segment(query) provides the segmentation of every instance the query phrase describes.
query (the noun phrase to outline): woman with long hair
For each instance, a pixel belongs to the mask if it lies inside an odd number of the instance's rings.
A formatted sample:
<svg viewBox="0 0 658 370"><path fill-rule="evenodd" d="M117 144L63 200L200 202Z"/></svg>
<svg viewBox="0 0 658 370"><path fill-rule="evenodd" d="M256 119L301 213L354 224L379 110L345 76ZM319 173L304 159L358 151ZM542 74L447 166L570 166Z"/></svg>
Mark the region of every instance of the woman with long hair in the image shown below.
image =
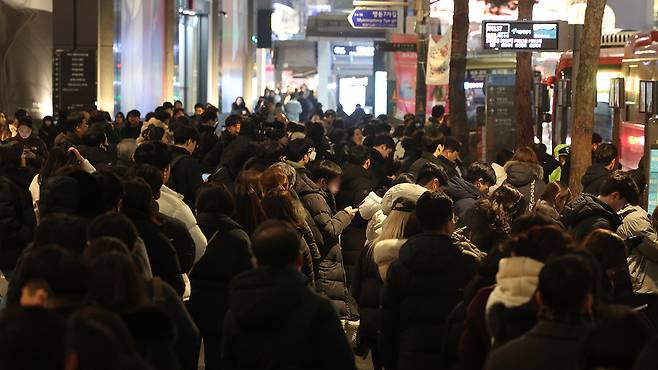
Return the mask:
<svg viewBox="0 0 658 370"><path fill-rule="evenodd" d="M315 264L314 261L319 261L320 255L316 244L309 245L307 240L313 238L311 231L307 224L305 219L303 206L293 198L288 190L281 188L274 188L267 192L262 201L263 210L269 219L275 219L290 222L302 237L302 252L304 259L304 264L302 267L302 272L308 279L309 286L314 286L315 277L314 268Z"/></svg>
<svg viewBox="0 0 658 370"><path fill-rule="evenodd" d="M55 174L61 169L65 167L72 166L77 167L86 172L91 173L97 172L96 170L87 159L85 159L75 147L71 147L67 148L63 145L57 145L51 149L38 174L36 174L29 185L29 190L32 196L33 207L38 217L38 202L40 198L40 186L45 183L47 179Z"/></svg>
<svg viewBox="0 0 658 370"><path fill-rule="evenodd" d="M526 200L529 211L533 210L535 205L539 202L541 196L545 190L547 185L544 181L543 169L534 150L528 147L521 147L515 151L514 155L510 161L506 163L504 167L507 175L506 183L512 186L521 192Z"/></svg>
<svg viewBox="0 0 658 370"><path fill-rule="evenodd" d="M253 170L246 170L240 172L237 176L235 183L236 216L235 220L244 228L248 235L251 235L258 226L261 223L267 218L262 208L261 201L263 194L261 183L260 184L261 173Z"/></svg>

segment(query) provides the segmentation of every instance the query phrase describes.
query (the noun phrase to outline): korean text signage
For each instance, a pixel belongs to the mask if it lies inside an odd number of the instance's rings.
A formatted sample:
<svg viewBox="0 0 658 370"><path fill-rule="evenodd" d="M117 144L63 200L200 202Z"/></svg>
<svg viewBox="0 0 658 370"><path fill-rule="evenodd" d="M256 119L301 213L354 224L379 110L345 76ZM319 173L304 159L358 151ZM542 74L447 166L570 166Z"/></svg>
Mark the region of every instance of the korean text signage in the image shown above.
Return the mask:
<svg viewBox="0 0 658 370"><path fill-rule="evenodd" d="M504 50L527 51L559 51L567 48L568 38L568 31L565 23L557 21L543 22L519 21L485 21L482 23L483 43L484 50Z"/></svg>
<svg viewBox="0 0 658 370"><path fill-rule="evenodd" d="M377 9L379 8L356 8L348 15L348 20L352 27L356 29L394 29L398 27L398 12L389 8Z"/></svg>
<svg viewBox="0 0 658 370"><path fill-rule="evenodd" d="M88 110L94 107L97 96L97 66L95 50L64 50L60 49L55 51L53 65L53 93L54 113L62 109L71 111L82 110Z"/></svg>

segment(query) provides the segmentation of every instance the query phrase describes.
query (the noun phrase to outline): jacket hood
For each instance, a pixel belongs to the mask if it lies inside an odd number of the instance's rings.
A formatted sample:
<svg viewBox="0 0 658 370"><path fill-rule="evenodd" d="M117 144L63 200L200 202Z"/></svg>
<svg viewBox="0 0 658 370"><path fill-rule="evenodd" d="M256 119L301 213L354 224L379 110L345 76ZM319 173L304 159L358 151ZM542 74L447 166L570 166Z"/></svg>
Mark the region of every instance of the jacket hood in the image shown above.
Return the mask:
<svg viewBox="0 0 658 370"><path fill-rule="evenodd" d="M487 308L496 303L502 303L507 307L515 307L526 303L531 300L536 290L538 283L539 274L544 264L531 258L525 257L512 257L502 259L499 263L499 271L496 276L497 284L487 303Z"/></svg>
<svg viewBox="0 0 658 370"><path fill-rule="evenodd" d="M396 199L403 197L407 199L411 200L415 202L419 199L421 195L428 191L427 189L417 184L403 183L404 184L399 184L392 187L386 192L382 199L381 206L382 204L382 210L385 215L389 215L391 211Z"/></svg>
<svg viewBox="0 0 658 370"><path fill-rule="evenodd" d="M408 239L386 239L378 242L373 246L372 257L378 268L382 280L386 279L388 268L392 262L398 259L400 249Z"/></svg>
<svg viewBox="0 0 658 370"><path fill-rule="evenodd" d="M614 228L616 230L621 224L621 220L611 207L594 196L589 194L582 194L569 203L564 209L562 213L562 221L566 227L577 225L577 224L584 219L592 217L602 217L607 219Z"/></svg>
<svg viewBox="0 0 658 370"><path fill-rule="evenodd" d="M306 294L310 294L306 285L305 277L294 269L264 267L247 271L235 277L231 284L229 306L236 321L239 326L248 329L255 329L269 325L273 322L278 321L292 314L300 303Z"/></svg>
<svg viewBox="0 0 658 370"><path fill-rule="evenodd" d="M454 244L453 240L449 235L433 234L420 234L409 239L401 248L399 254L399 261L411 270L421 274L436 274L441 271L449 269L462 254L461 248Z"/></svg>
<svg viewBox="0 0 658 370"><path fill-rule="evenodd" d="M512 186L521 187L529 184L534 181L543 179L543 170L540 165L531 163L515 161L511 161L506 163L504 167L507 175L507 180Z"/></svg>
<svg viewBox="0 0 658 370"><path fill-rule="evenodd" d="M603 177L607 177L610 175L611 171L607 169L602 165L598 164L594 164L588 168L584 176L582 177L581 182L585 188L586 187L595 181Z"/></svg>
<svg viewBox="0 0 658 370"><path fill-rule="evenodd" d="M447 185L444 189L445 193L456 202L457 200L469 198L474 199L480 199L483 195L479 190L479 189L472 184L462 178L458 176L454 176L449 180Z"/></svg>
<svg viewBox="0 0 658 370"><path fill-rule="evenodd" d="M324 196L324 192L320 189L318 185L313 182L306 174L305 169L301 168L302 169L297 169L297 175L295 187L295 190L300 197L307 194L313 193L317 193Z"/></svg>

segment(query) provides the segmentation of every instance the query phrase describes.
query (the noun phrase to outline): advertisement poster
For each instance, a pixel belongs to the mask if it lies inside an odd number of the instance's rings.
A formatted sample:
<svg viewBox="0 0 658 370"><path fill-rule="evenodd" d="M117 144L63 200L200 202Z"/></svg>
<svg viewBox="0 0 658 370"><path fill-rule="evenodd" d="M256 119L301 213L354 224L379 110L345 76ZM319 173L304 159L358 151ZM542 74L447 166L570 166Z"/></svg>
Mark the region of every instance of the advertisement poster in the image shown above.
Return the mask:
<svg viewBox="0 0 658 370"><path fill-rule="evenodd" d="M417 56L416 52L393 52L394 67L396 78L396 90L394 95L397 99L396 104L396 118L402 119L405 114L411 113L415 113L415 100L416 78ZM415 35L407 35L397 34L391 36L391 42L396 43L414 43L418 40Z"/></svg>
<svg viewBox="0 0 658 370"><path fill-rule="evenodd" d="M445 85L449 84L450 61L451 45L451 34L452 28L449 28L445 34L439 37L439 41L434 41L434 37L429 37L426 83L429 85Z"/></svg>

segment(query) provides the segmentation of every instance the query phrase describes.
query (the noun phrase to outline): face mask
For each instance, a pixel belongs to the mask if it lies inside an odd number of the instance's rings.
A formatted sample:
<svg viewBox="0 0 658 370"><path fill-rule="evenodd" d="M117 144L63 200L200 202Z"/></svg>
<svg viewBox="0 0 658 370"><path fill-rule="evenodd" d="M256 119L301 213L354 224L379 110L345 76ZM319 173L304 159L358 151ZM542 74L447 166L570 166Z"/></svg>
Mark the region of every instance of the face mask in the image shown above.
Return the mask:
<svg viewBox="0 0 658 370"><path fill-rule="evenodd" d="M318 154L314 151L313 151L309 154L309 158L311 162L315 160L316 158L316 154Z"/></svg>

